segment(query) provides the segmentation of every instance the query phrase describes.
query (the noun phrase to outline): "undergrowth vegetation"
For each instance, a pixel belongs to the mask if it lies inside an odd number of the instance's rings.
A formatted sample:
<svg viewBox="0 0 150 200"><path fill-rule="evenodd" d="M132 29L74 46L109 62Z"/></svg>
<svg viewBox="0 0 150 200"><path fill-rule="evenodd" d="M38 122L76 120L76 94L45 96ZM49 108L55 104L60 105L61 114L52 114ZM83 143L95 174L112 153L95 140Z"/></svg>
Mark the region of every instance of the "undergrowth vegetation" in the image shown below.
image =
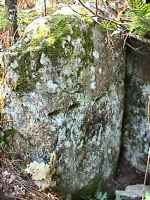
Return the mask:
<svg viewBox="0 0 150 200"><path fill-rule="evenodd" d="M114 18L115 19L103 19L100 24L101 27L106 31L114 31L120 28L124 31L122 32L132 33L136 35L143 36L150 32L150 3L147 4L145 3L141 0L128 0L128 7L123 14L119 20Z"/></svg>
<svg viewBox="0 0 150 200"><path fill-rule="evenodd" d="M22 33L27 25L31 23L36 17L37 19L38 13L36 11L24 10L20 10L18 13L18 23L19 33Z"/></svg>
<svg viewBox="0 0 150 200"><path fill-rule="evenodd" d="M86 1L82 1L83 5L83 9L80 13L83 18L91 17L91 15L87 16L87 14L86 10L91 11L90 15L91 14L94 13L97 18L96 22L97 21L100 25L101 29L105 31L117 31L121 29L122 31L126 33L130 33L141 36L145 36L146 34L150 32L150 4L146 4L141 0L127 0L128 4L127 8L120 8L125 11L122 14L119 18L115 16L111 17L109 15L108 11L104 12L104 13L100 10L100 6L97 8L88 9L86 6L84 8L85 2ZM39 13L33 9L32 10L28 9L24 10L18 8L18 30L19 34L22 34L26 26L32 22L35 18L41 15L41 13ZM8 25L8 21L6 15L5 9L1 5L0 7L0 31L3 31ZM49 15L51 13L55 10L53 8L53 11L49 10L47 10ZM71 5L69 1L66 1L62 2ZM113 8L109 11L114 13ZM119 12L117 10L118 8L117 7L115 12ZM104 10L107 10L107 6L106 4L106 9ZM122 2L122 6L124 6L123 4Z"/></svg>
<svg viewBox="0 0 150 200"><path fill-rule="evenodd" d="M130 8L128 12L127 13L128 18L129 16L130 22L128 24L128 29L129 31L140 35L144 35L145 33L150 32L150 4L143 3L143 1L141 0L129 0L129 4Z"/></svg>
<svg viewBox="0 0 150 200"><path fill-rule="evenodd" d="M1 5L0 8L0 31L3 31L8 24L8 22L5 10Z"/></svg>

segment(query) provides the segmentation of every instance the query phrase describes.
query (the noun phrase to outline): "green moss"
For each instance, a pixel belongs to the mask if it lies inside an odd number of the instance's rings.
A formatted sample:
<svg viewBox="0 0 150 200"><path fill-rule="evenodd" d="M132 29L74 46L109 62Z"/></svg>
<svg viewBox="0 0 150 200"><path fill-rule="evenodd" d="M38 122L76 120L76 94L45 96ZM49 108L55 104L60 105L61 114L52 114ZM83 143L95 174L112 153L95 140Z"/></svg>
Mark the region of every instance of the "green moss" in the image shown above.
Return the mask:
<svg viewBox="0 0 150 200"><path fill-rule="evenodd" d="M74 76L70 79L75 79L78 84L77 80L80 76L84 82L85 76L89 76L87 74L83 73L82 73L86 67L92 63L93 63L93 51L92 30L92 26L94 26L94 24L90 22L86 19L83 20L83 19L71 16L66 16L60 15L58 16L54 16L50 21L49 27L50 27L49 31L46 32L42 40L42 34L41 34L39 42L43 41L41 45L42 51L43 52L49 57L51 61L53 66L56 68L56 67L61 65L62 57L66 64L63 66L70 71L72 71L72 73L66 76L66 81L69 77L70 76ZM73 70L68 68L72 68L73 66L69 64L71 60L76 59L77 56L81 59L81 63L79 67ZM73 42L77 40L78 39L82 40L81 41L81 45L83 49L81 50L79 55L76 55L79 53L74 51L75 49ZM38 41L36 37L36 45L39 45ZM35 44L35 40L33 39L31 44ZM42 33L42 30L37 33ZM68 41L68 37L70 38Z"/></svg>
<svg viewBox="0 0 150 200"><path fill-rule="evenodd" d="M72 36L73 32L72 27L72 23L76 23L75 21L75 17L74 19L70 19L66 16L61 15L63 16L58 15L60 16L54 16L49 22L49 27L48 25L44 25L40 27L39 28L36 35L33 37L31 42L29 46L32 48L34 48L38 46L40 46L42 51L51 59L53 65L56 66L58 62L58 59L63 57L63 58L67 59L68 58L72 55L73 49L71 42L66 42L68 41L64 38L68 35ZM66 49L63 49L63 41L65 41L64 48Z"/></svg>
<svg viewBox="0 0 150 200"><path fill-rule="evenodd" d="M102 192L103 188L102 187L103 183L102 179L98 174L97 177L90 181L86 187L85 187L77 193L76 193L72 195L73 199L73 200L80 199L78 200L82 200L93 199L91 198L95 197L96 194L98 190L101 190Z"/></svg>
<svg viewBox="0 0 150 200"><path fill-rule="evenodd" d="M0 31L3 31L9 23L9 21L7 19L6 12L4 8L0 6Z"/></svg>
<svg viewBox="0 0 150 200"><path fill-rule="evenodd" d="M93 58L94 60L92 53L93 55L93 50L94 48L92 38L91 40L92 36L91 27L89 27L86 32L85 30L82 34L83 34L82 39L82 43L84 50L84 51L81 55L81 59L84 65L85 66L89 64L94 62Z"/></svg>
<svg viewBox="0 0 150 200"><path fill-rule="evenodd" d="M24 45L19 49L19 56L17 72L19 73L19 77L16 89L19 93L30 91L35 87L36 80L39 79L38 69L42 67L40 63L40 59L42 52L51 60L52 64L57 72L57 66L61 66L62 58L65 62L64 67L67 68L74 67L69 62L80 56L81 62L80 66L73 71L71 68L72 73L71 76L74 76L75 82L81 76L81 72L91 63L93 63L93 54L92 28L93 24L91 22L87 22L80 18L72 16L57 15L52 17L49 21L48 24L40 26L36 34L32 38L32 39L29 43ZM81 52L78 53L75 49L74 42L78 40L76 39L80 39L81 45L82 47ZM36 66L32 67L35 69L31 69L31 64L31 60L35 60ZM33 76L34 73L34 78Z"/></svg>
<svg viewBox="0 0 150 200"><path fill-rule="evenodd" d="M37 51L30 53L32 52L29 51L22 53L22 56L21 53L17 56L19 56L18 63L18 68L16 70L19 77L17 81L17 85L15 89L15 91L16 91L21 94L21 93L31 91L34 89L35 85L39 78L38 69L42 67L42 65L40 63L41 53ZM34 60L36 64L35 65L34 67L33 65L31 70L31 60Z"/></svg>
<svg viewBox="0 0 150 200"><path fill-rule="evenodd" d="M11 129L3 130L5 131L0 130L1 131L0 134L1 132L0 137L0 147L2 147L4 145L8 145L9 143L9 141L10 137L14 136L16 133L16 129L12 128Z"/></svg>
<svg viewBox="0 0 150 200"><path fill-rule="evenodd" d="M18 30L20 35L21 34L25 31L24 30L28 24L30 24L38 15L38 13L36 11L32 10L33 11L20 9L17 14L18 26Z"/></svg>
<svg viewBox="0 0 150 200"><path fill-rule="evenodd" d="M85 23L87 22L82 22L81 18L74 17L70 16L58 15L57 16L53 16L53 17L49 22L49 26L45 25L40 27L36 34L32 39L30 46L34 48L35 47L39 45L43 48L42 49L45 53L45 54L49 56L55 66L59 58L61 58L70 59L73 55L73 50L74 48L72 44L72 40L79 38L81 38L85 51L81 56L81 58L84 62L91 59L89 55L92 45L92 42L90 36L90 31L87 23L87 30L81 30L81 26L83 26L84 25L80 23ZM71 36L71 41L67 41L67 36ZM89 22L89 27L91 27L90 24ZM64 42L64 47L63 45Z"/></svg>
<svg viewBox="0 0 150 200"><path fill-rule="evenodd" d="M99 25L100 31L102 32L115 31L117 28L117 24L113 22L106 20L102 20L102 21Z"/></svg>

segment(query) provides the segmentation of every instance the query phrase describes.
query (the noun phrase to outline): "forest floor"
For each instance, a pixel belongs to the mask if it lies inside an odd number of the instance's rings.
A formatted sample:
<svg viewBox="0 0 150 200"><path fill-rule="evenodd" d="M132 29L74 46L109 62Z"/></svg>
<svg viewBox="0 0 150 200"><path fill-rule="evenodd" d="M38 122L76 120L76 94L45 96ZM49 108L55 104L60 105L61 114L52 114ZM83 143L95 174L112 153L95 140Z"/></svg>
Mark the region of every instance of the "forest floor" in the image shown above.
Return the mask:
<svg viewBox="0 0 150 200"><path fill-rule="evenodd" d="M39 191L37 187L32 180L31 176L27 174L24 172L24 168L27 164L27 161L25 161L18 155L13 155L13 157L3 152L0 152L0 200L59 200L60 198L58 194L48 191Z"/></svg>
<svg viewBox="0 0 150 200"><path fill-rule="evenodd" d="M0 152L0 200L60 200L61 196L57 194L50 191L45 191L43 192L38 190L38 188L35 184L30 175L26 174L25 172L25 168L27 165L29 161L25 161L20 157L21 156L16 154L14 155L2 152ZM124 159L122 158L119 163L118 171L117 172L116 177L112 178L112 180L108 180L107 187L105 188L108 193L113 194L117 190L124 190L126 186L130 185L139 184L143 184L144 177L144 173L136 170L136 169L130 166L128 162ZM148 180L150 180L150 177L148 177Z"/></svg>
<svg viewBox="0 0 150 200"><path fill-rule="evenodd" d="M115 177L112 177L114 178L108 180L106 184L106 192L107 190L109 195L110 193L111 198L109 199L111 200L113 199L112 196L114 197L114 194L116 190L120 190L123 191L125 190L127 186L136 185L141 184L139 185L143 185L144 181L144 179L145 173L138 170L130 165L128 161L125 158L121 157L120 162L119 160L117 171ZM150 174L148 174L147 179L147 184L150 185ZM140 198L134 199L137 200L141 200L141 196Z"/></svg>

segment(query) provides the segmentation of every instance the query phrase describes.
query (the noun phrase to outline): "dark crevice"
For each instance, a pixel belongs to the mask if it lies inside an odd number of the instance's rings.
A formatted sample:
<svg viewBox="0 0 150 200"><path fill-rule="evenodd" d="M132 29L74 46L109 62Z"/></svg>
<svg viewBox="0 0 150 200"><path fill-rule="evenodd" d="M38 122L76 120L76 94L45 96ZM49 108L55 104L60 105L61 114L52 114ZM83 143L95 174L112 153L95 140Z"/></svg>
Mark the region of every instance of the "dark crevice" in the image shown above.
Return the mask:
<svg viewBox="0 0 150 200"><path fill-rule="evenodd" d="M50 117L58 115L61 111L62 110L57 109L59 110L55 110L53 111L48 113L48 117Z"/></svg>
<svg viewBox="0 0 150 200"><path fill-rule="evenodd" d="M131 165L126 159L125 156L125 152L126 150L124 146L124 140L125 134L124 136L126 123L128 112L127 114L128 106L128 90L130 89L128 83L128 72L127 74L128 61L129 57L134 50L127 46L126 49L125 54L126 52L125 59L125 70L124 89L125 92L124 97L124 109L122 121L122 129L120 150L118 162L116 174L114 179L115 183L115 189L124 190L126 186L134 184L143 184L144 177L144 173L140 171L139 171L133 167Z"/></svg>
<svg viewBox="0 0 150 200"><path fill-rule="evenodd" d="M125 53L124 58L125 56L125 70L124 74L125 72L124 77L124 92L123 107L122 123L121 133L120 144L120 149L119 156L118 160L116 174L114 175L117 175L118 171L118 167L120 164L122 156L123 158L124 150L123 144L124 130L126 117L127 101L127 88L128 90L127 81L127 69L128 55L130 52L129 46L128 48L126 45Z"/></svg>

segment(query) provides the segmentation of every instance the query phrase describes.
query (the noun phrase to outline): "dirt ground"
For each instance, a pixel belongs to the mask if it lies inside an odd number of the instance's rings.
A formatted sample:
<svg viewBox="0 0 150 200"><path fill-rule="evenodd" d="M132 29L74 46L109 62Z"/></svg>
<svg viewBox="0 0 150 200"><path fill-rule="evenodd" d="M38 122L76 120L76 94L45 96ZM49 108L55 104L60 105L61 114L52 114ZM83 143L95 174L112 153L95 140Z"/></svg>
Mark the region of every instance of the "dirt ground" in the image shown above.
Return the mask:
<svg viewBox="0 0 150 200"><path fill-rule="evenodd" d="M5 152L0 152L0 200L58 200L62 199L60 195L57 194L50 191L48 191L40 192L37 187L32 180L30 175L25 174L24 171L25 167L28 163L30 161L24 161L21 157L20 155L4 153ZM117 190L124 190L126 186L130 185L139 184L143 184L144 178L144 173L136 170L135 168L131 167L129 163L123 158L122 158L119 163L119 167L117 171L116 176L111 179L108 180L106 186L105 190L109 192L111 195L111 197L114 196L114 192ZM147 178L147 184L150 184L150 174Z"/></svg>
<svg viewBox="0 0 150 200"><path fill-rule="evenodd" d="M30 176L30 175L25 174L23 169L26 165L28 161L24 161L19 155L13 155L7 154L3 152L0 152L0 200L60 200L60 198L58 194L48 191L40 192L37 187L32 180Z"/></svg>

